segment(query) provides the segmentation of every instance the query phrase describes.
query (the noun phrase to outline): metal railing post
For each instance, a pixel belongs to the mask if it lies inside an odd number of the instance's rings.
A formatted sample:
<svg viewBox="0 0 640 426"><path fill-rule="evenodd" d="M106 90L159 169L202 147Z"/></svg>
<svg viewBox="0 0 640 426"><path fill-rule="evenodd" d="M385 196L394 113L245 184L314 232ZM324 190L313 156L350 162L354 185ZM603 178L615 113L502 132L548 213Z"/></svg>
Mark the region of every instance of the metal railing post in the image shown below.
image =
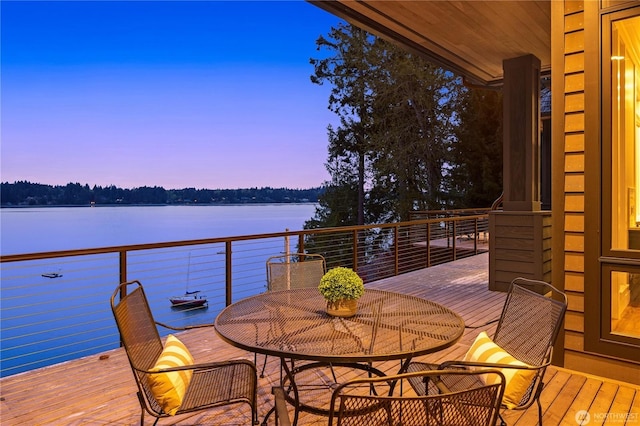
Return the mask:
<svg viewBox="0 0 640 426"><path fill-rule="evenodd" d="M453 237L452 245L453 253L452 251L452 256L453 260L456 260L457 256L456 251L456 247L457 231L456 227L457 221L455 220L452 221L453 234L452 239Z"/></svg>
<svg viewBox="0 0 640 426"><path fill-rule="evenodd" d="M358 249L359 251L358 242L358 237L359 231L355 229L354 229L352 235L353 233L353 256L352 254L353 260L353 270L357 272L358 270Z"/></svg>
<svg viewBox="0 0 640 426"><path fill-rule="evenodd" d="M430 245L431 237L431 223L426 223L427 231L426 245L427 253L427 268L431 266L431 243Z"/></svg>
<svg viewBox="0 0 640 426"><path fill-rule="evenodd" d="M478 219L477 217L474 221L474 237L475 235L474 242L474 254L478 254L478 241L479 237L478 228Z"/></svg>
<svg viewBox="0 0 640 426"><path fill-rule="evenodd" d="M398 276L399 272L399 243L400 245L399 236L399 226L396 225L394 228L394 244L395 248L394 253L394 275Z"/></svg>

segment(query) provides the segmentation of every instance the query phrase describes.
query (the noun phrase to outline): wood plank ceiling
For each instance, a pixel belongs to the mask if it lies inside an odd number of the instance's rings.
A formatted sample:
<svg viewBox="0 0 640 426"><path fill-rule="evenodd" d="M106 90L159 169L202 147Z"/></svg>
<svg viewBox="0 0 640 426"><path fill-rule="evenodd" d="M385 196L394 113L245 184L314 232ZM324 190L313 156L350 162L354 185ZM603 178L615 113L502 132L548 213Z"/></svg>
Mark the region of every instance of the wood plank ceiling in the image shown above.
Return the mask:
<svg viewBox="0 0 640 426"><path fill-rule="evenodd" d="M551 10L550 0L540 1L485 1L473 0L453 1L431 0L394 1L380 0L308 0L313 4L372 33L399 44L412 51L425 56L433 62L464 77L471 83L483 85L500 85L502 80L502 60L532 54L540 59L543 73L550 71L551 57Z"/></svg>

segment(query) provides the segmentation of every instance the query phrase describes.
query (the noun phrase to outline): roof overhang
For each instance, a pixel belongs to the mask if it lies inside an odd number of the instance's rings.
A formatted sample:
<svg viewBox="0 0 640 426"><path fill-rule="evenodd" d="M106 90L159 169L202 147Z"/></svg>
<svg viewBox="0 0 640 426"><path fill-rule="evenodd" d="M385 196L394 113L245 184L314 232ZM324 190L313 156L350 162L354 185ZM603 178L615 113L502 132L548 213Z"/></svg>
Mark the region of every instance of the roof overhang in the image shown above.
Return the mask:
<svg viewBox="0 0 640 426"><path fill-rule="evenodd" d="M504 60L531 54L540 59L542 73L549 73L551 63L551 0L482 1L478 0L454 1L432 0L395 1L381 0L307 0L311 3L353 24L425 57L432 62L463 77L470 83L487 86L496 86L502 84Z"/></svg>

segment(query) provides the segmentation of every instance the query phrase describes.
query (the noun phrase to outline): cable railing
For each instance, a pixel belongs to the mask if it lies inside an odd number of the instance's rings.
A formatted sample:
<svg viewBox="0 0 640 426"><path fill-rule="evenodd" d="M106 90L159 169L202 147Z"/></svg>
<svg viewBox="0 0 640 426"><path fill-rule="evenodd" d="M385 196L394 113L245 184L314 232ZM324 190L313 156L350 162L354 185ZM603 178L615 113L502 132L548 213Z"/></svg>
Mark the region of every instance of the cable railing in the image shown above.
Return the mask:
<svg viewBox="0 0 640 426"><path fill-rule="evenodd" d="M488 215L480 214L383 224L305 230L204 239L0 256L1 280L0 335L0 377L6 376L85 356L97 354L119 346L119 336L110 310L109 299L117 284L129 280L140 280L145 287L156 320L180 326L213 321L218 312L233 302L266 291L266 260L276 254L299 252L322 254L329 268L343 266L355 269L366 283L487 251ZM198 291L209 300L204 308L174 308L169 301L169 297L182 295L187 291Z"/></svg>

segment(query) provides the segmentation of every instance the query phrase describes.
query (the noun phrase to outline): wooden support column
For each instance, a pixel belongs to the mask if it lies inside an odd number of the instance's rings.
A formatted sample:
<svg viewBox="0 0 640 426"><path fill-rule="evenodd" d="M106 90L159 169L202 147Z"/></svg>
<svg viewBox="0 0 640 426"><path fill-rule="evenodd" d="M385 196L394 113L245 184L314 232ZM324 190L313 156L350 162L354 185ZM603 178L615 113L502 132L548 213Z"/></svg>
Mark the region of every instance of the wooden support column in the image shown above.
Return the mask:
<svg viewBox="0 0 640 426"><path fill-rule="evenodd" d="M504 78L503 95L503 120L504 130L503 134L504 160L503 170L504 190L503 207L505 211L539 211L541 206L540 197L540 149L539 145L540 119L539 105L540 101L540 60L532 55L524 56L503 61Z"/></svg>
<svg viewBox="0 0 640 426"><path fill-rule="evenodd" d="M540 147L539 143L540 127L540 60L531 54L503 61L504 78L503 93L503 163L503 178L504 184L503 211L492 211L489 216L490 238L489 273L489 290L507 291L513 278L520 277L542 280L549 282L551 277L551 211L541 211L540 190Z"/></svg>

